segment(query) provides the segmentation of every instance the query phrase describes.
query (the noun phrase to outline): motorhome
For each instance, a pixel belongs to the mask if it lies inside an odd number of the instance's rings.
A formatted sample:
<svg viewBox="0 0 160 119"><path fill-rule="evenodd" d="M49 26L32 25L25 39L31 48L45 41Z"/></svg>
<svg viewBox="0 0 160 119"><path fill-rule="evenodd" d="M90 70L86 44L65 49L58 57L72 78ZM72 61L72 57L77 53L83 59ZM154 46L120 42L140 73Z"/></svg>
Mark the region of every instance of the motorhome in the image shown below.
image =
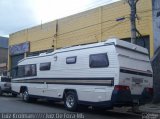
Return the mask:
<svg viewBox="0 0 160 119"><path fill-rule="evenodd" d="M12 90L17 93L22 94L22 99L27 102L40 98L44 98L50 100L63 101L66 108L71 111L75 111L79 105L85 105L97 107L110 108L116 106L130 106L134 104L139 104L143 103L148 100L151 99L153 90L153 80L152 69L147 49L131 43L119 40L115 38L111 38L103 42L84 45L75 46L59 49L53 52L49 53L42 53L37 56L33 56L22 59L14 69L14 73L12 81Z"/></svg>

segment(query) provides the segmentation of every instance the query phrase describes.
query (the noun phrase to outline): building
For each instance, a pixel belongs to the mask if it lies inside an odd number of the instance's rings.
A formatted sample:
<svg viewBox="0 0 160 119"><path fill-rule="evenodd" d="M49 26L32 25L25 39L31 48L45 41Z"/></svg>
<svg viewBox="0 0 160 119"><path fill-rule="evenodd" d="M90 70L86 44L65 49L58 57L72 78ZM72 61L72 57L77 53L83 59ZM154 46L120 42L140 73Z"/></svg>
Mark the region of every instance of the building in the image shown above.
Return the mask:
<svg viewBox="0 0 160 119"><path fill-rule="evenodd" d="M160 46L160 1L158 0L153 0L152 4L153 8L152 6L153 16L153 24L154 38L155 39L154 42L155 40L154 45L154 50L156 51Z"/></svg>
<svg viewBox="0 0 160 119"><path fill-rule="evenodd" d="M41 52L49 51L53 51L54 49L77 45L103 41L110 37L117 37L123 40L130 41L130 8L126 0L122 0L117 2L90 10L57 20L37 26L31 28L25 29L21 31L10 34L9 47L9 52L8 69L13 68L17 64L19 60L27 56L37 54ZM153 45L152 18L152 0L140 0L137 5L137 16L138 14L137 27L142 35L137 41L137 44L144 46L149 50L151 58L153 56L154 50Z"/></svg>
<svg viewBox="0 0 160 119"><path fill-rule="evenodd" d="M160 90L160 0L152 0L152 4L153 20L153 25L154 41L154 48L155 54L151 61L152 61L152 65L154 74L153 76L154 80L153 79L154 91L154 98L153 98L156 103L160 102L160 92L159 94Z"/></svg>
<svg viewBox="0 0 160 119"><path fill-rule="evenodd" d="M2 37L0 37L0 74L1 76L2 72L7 70L7 66L8 56L8 38Z"/></svg>

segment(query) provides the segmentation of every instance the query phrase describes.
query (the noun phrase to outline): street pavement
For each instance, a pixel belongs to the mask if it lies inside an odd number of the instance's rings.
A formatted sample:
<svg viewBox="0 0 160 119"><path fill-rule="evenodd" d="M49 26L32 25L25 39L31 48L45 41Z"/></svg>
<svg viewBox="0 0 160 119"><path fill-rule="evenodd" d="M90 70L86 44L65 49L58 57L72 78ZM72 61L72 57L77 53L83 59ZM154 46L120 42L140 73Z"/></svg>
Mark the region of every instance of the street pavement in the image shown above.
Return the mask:
<svg viewBox="0 0 160 119"><path fill-rule="evenodd" d="M147 113L155 113L160 114L160 104L158 103L159 104L155 104L149 103L151 104L146 104L139 107L139 110L144 113L146 112Z"/></svg>
<svg viewBox="0 0 160 119"><path fill-rule="evenodd" d="M65 109L62 103L53 103L45 101L38 101L33 103L29 103L23 102L21 98L19 97L12 97L8 95L6 96L1 96L0 99L0 114L2 115L4 113L48 113L65 114L70 114L72 113L66 110ZM119 109L108 111L95 111L91 109L83 108L77 113L84 115L82 117L85 119L141 119L141 115L139 115L131 113L125 112L121 109L117 110Z"/></svg>

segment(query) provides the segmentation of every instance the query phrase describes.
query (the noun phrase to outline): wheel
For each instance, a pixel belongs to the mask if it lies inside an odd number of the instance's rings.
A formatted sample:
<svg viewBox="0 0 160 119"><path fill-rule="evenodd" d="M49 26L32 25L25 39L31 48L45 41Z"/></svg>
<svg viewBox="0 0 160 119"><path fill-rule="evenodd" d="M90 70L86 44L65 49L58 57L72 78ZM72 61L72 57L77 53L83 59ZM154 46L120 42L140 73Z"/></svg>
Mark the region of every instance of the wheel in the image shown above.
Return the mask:
<svg viewBox="0 0 160 119"><path fill-rule="evenodd" d="M22 94L22 100L25 102L33 102L37 101L37 98L33 98L29 96L28 90L25 90Z"/></svg>
<svg viewBox="0 0 160 119"><path fill-rule="evenodd" d="M22 100L26 102L30 102L29 93L28 95L28 90L25 90L22 94Z"/></svg>
<svg viewBox="0 0 160 119"><path fill-rule="evenodd" d="M1 97L3 93L1 87L0 88L0 95Z"/></svg>
<svg viewBox="0 0 160 119"><path fill-rule="evenodd" d="M78 107L78 101L77 94L75 92L71 91L70 91L65 94L64 103L66 109L70 111L76 111Z"/></svg>

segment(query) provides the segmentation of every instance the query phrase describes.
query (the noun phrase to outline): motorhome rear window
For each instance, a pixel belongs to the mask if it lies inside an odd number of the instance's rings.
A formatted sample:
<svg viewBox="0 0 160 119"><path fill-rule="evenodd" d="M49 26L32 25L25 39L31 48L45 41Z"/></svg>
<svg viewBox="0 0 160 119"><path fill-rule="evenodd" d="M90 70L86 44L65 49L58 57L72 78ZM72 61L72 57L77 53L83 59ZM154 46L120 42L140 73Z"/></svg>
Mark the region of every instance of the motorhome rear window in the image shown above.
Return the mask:
<svg viewBox="0 0 160 119"><path fill-rule="evenodd" d="M66 64L75 64L76 62L77 56L73 56L71 57L67 57L66 60Z"/></svg>
<svg viewBox="0 0 160 119"><path fill-rule="evenodd" d="M99 68L108 67L109 65L109 63L107 53L103 53L99 54L91 54L89 58L89 64L90 68Z"/></svg>
<svg viewBox="0 0 160 119"><path fill-rule="evenodd" d="M51 62L47 62L45 63L40 63L40 71L43 71L50 70L51 64Z"/></svg>

